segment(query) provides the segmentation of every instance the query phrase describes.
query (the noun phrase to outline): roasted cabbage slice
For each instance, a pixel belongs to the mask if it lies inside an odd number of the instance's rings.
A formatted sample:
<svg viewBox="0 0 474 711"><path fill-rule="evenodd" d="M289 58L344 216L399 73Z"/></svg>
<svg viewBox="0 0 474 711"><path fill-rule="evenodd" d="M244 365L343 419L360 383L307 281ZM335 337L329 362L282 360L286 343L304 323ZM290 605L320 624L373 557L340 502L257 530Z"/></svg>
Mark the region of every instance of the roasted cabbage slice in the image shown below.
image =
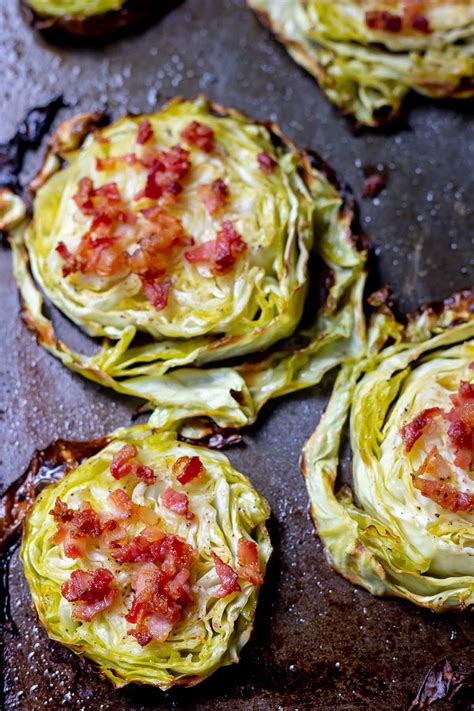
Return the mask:
<svg viewBox="0 0 474 711"><path fill-rule="evenodd" d="M37 29L58 34L65 34L85 38L98 38L156 18L174 5L178 5L181 0L19 0L23 15L31 25Z"/></svg>
<svg viewBox="0 0 474 711"><path fill-rule="evenodd" d="M26 517L20 556L38 615L49 636L96 663L102 675L119 687L131 682L153 684L164 690L176 684L187 686L195 685L222 666L238 661L239 653L251 634L260 586L272 548L265 525L269 515L269 505L223 455L177 441L173 433L155 433L141 426L117 431L103 449L40 494Z"/></svg>
<svg viewBox="0 0 474 711"><path fill-rule="evenodd" d="M350 201L326 175L327 170L317 157L300 151L273 126L252 122L239 112L215 106L201 98L195 101L174 100L160 113L144 117L128 117L94 132L91 116L80 116L62 125L51 141L52 149L34 186L37 190L32 221L12 232L15 274L23 298L25 322L37 333L39 342L71 369L115 390L145 398L156 411L153 424L160 427L187 417L207 415L223 426L241 426L252 422L261 406L271 397L317 383L326 371L359 348L364 329L361 302L366 254L358 249L352 227L354 214ZM52 302L90 336L106 336L103 347L91 357L78 353L58 339L50 321L43 315L41 295L30 275L30 266L36 282ZM319 271L327 273L327 296L321 300L317 287L309 284L309 258L314 249ZM232 358L234 364L200 368ZM240 357L264 351L247 362ZM60 169L58 155L68 164ZM81 147L80 133L88 134ZM307 317L302 319L307 296Z"/></svg>
<svg viewBox="0 0 474 711"><path fill-rule="evenodd" d="M314 75L327 97L345 113L352 115L361 125L376 126L398 115L403 99L411 89L432 98L468 98L474 95L474 5L470 0L249 0L249 6L258 12L262 19L285 45L293 58Z"/></svg>
<svg viewBox="0 0 474 711"><path fill-rule="evenodd" d="M346 366L340 372L328 407L314 434L305 447L302 461L315 525L335 569L354 583L362 585L375 595L396 595L437 611L462 609L474 603L474 318L474 292L465 292L434 308L425 308L403 332L390 315L378 315L368 334L373 351L364 362ZM335 492L343 428L349 413L354 497L347 485ZM391 345L379 350L381 339L391 336Z"/></svg>

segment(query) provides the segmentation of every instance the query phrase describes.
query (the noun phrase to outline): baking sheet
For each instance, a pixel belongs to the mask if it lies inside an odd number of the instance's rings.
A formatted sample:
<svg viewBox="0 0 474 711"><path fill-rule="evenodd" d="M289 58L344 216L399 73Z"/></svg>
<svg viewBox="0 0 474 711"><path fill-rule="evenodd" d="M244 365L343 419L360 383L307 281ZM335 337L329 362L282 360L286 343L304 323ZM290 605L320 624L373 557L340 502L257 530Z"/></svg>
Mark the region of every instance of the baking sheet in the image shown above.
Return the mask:
<svg viewBox="0 0 474 711"><path fill-rule="evenodd" d="M240 0L189 0L145 33L96 49L50 47L23 24L14 0L1 0L0 17L1 76L0 81L0 141L7 140L29 107L45 103L61 91L72 105L61 116L106 106L115 118L126 111L149 111L176 94L191 96L204 92L213 100L242 109L254 117L275 119L297 143L315 148L352 186L361 206L361 221L376 254L377 284L391 283L401 309L414 308L423 300L439 299L474 283L474 213L474 128L472 103L434 103L416 98L410 101L407 125L395 133L354 135L349 124L326 101L310 77L298 68ZM253 709L406 709L430 665L443 656L472 667L474 647L474 622L470 615L437 615L400 601L376 599L337 576L327 564L309 518L306 491L298 466L299 451L319 418L330 391L330 377L321 387L271 403L240 446L227 451L233 464L248 474L273 507L272 534L275 551L258 609L255 631L238 665L224 669L196 688L167 692L133 685L118 692L99 680L92 667L55 642L50 642L36 623L17 557L12 560L10 579L12 613L19 632L3 634L3 704L8 710L74 709ZM34 450L58 437L92 439L129 422L136 404L73 375L40 348L18 319L18 299L13 281L9 250L0 249L1 334L0 345L0 484L2 489L22 472ZM361 200L364 165L387 165L388 187L375 201ZM32 176L39 158L31 159L24 176ZM77 334L62 322L66 335Z"/></svg>

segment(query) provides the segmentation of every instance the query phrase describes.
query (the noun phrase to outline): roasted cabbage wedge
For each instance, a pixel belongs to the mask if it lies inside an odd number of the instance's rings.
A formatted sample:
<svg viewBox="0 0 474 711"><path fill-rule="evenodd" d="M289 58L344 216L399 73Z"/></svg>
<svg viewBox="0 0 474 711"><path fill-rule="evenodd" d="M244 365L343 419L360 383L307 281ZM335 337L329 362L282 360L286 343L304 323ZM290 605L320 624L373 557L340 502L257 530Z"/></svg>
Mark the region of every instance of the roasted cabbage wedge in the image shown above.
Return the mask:
<svg viewBox="0 0 474 711"><path fill-rule="evenodd" d="M318 383L326 371L363 349L364 327L361 299L365 278L366 252L358 248L351 197L316 155L299 151L274 125L255 123L237 111L224 109L201 98L194 101L174 100L158 114L124 118L105 128L93 130L93 117L85 115L64 123L53 138L43 169L32 185L36 191L33 219L11 231L14 271L23 301L23 317L41 344L69 368L116 391L144 398L154 412L152 425L162 427L189 417L207 416L223 427L241 427L254 421L261 406L273 397ZM90 336L106 336L101 348L92 356L79 353L60 340L43 310L43 301L39 288L65 314ZM309 277L310 256L314 256L319 273L328 276L325 298ZM117 254L113 241L129 249ZM110 232L110 213L116 224Z"/></svg>
<svg viewBox="0 0 474 711"><path fill-rule="evenodd" d="M78 38L102 38L107 35L156 19L159 15L178 4L182 0L19 0L23 15L34 28L56 35L68 35Z"/></svg>
<svg viewBox="0 0 474 711"><path fill-rule="evenodd" d="M253 488L246 477L234 469L224 455L178 441L174 433L153 432L145 427L138 426L116 431L103 449L40 493L25 519L21 553L25 574L40 621L50 637L95 662L101 674L118 687L134 682L150 684L165 690L174 685L196 685L220 667L238 661L240 651L251 635L259 591L272 548L265 524L269 516L269 505Z"/></svg>
<svg viewBox="0 0 474 711"><path fill-rule="evenodd" d="M403 330L388 313L377 315L369 330L370 351L364 361L343 367L339 373L329 405L314 434L303 449L302 465L310 497L312 516L331 563L338 572L376 595L395 595L437 611L464 609L474 603L474 475L473 471L474 419L474 292L465 292L434 308L424 308ZM349 416L353 491L346 485L336 487L343 429ZM387 337L390 342L383 348L379 348Z"/></svg>
<svg viewBox="0 0 474 711"><path fill-rule="evenodd" d="M398 115L404 98L411 89L432 98L468 98L474 95L474 5L470 0L295 0L247 0L249 4L285 45L293 58L315 77L328 99L345 113L352 115L361 125L376 126Z"/></svg>

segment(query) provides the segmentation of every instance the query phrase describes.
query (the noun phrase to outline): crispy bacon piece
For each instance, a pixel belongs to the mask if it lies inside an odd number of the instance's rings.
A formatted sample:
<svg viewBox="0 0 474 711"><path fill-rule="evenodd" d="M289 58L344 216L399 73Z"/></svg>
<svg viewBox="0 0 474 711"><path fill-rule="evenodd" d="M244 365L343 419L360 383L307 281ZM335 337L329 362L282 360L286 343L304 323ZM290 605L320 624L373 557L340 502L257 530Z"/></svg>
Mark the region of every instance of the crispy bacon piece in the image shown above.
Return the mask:
<svg viewBox="0 0 474 711"><path fill-rule="evenodd" d="M141 164L145 167L149 169L147 180L144 190L136 196L137 200L143 197L156 200L164 196L169 200L172 200L178 196L183 189L180 181L185 177L190 168L189 151L185 150L179 144L168 150L162 150L154 148L148 149L143 155L140 160Z"/></svg>
<svg viewBox="0 0 474 711"><path fill-rule="evenodd" d="M458 449L467 449L472 448L473 440L472 433L472 429L470 426L460 419L455 419L450 426L448 430L448 435L452 444Z"/></svg>
<svg viewBox="0 0 474 711"><path fill-rule="evenodd" d="M82 557L85 553L87 546L87 538L98 539L106 528L111 528L115 525L113 521L106 521L102 522L99 516L92 508L88 502L83 502L78 510L70 509L61 499L57 498L54 506L50 513L57 524L57 531L51 539L53 543L63 544L65 555L72 558Z"/></svg>
<svg viewBox="0 0 474 711"><path fill-rule="evenodd" d="M226 597L232 593L241 590L238 580L238 575L231 567L222 561L222 559L213 552L210 553L214 561L216 572L221 582L221 585L213 597L222 598Z"/></svg>
<svg viewBox="0 0 474 711"><path fill-rule="evenodd" d="M206 242L193 250L185 252L185 258L191 263L211 263L211 273L218 276L227 274L231 271L235 263L237 256L242 253L247 249L247 245L240 235L236 231L231 221L225 221L217 234L216 240Z"/></svg>
<svg viewBox="0 0 474 711"><path fill-rule="evenodd" d="M257 158L260 168L264 173L269 174L273 172L277 165L277 161L270 156L266 151L262 151L257 154Z"/></svg>
<svg viewBox="0 0 474 711"><path fill-rule="evenodd" d="M75 252L71 253L63 242L58 243L56 250L64 261L63 270L63 275L67 276L72 273L80 271L81 273L88 274L94 273L102 277L107 277L122 271L126 264L125 256L114 234L114 229L111 219L105 215L96 217L87 233L83 236L79 245Z"/></svg>
<svg viewBox="0 0 474 711"><path fill-rule="evenodd" d="M135 593L130 610L126 617L127 621L137 625L130 633L136 638L140 645L144 646L153 640L164 641L176 623L181 617L183 607L192 604L193 600L190 582L191 568L197 557L193 548L173 535L161 534L161 538L151 542L147 550L142 550L137 557L127 557L127 561L138 562L143 561L132 582Z"/></svg>
<svg viewBox="0 0 474 711"><path fill-rule="evenodd" d="M95 188L92 181L89 177L84 177L79 182L77 191L73 197L74 201L84 215L106 215L113 218L117 213L117 208L121 207L122 201L121 195L117 184L113 182L104 185L98 188Z"/></svg>
<svg viewBox="0 0 474 711"><path fill-rule="evenodd" d="M227 202L229 194L229 190L226 184L222 179L218 178L209 184L203 184L198 187L198 194L207 211L210 215L214 215L224 207Z"/></svg>
<svg viewBox="0 0 474 711"><path fill-rule="evenodd" d="M439 452L438 448L434 446L425 459L422 465L412 476L415 487L420 491L422 495L427 497L443 508L452 512L463 511L469 512L474 510L474 494L459 491L450 480L451 478L451 471L448 463ZM424 474L428 474L431 478L424 478Z"/></svg>
<svg viewBox="0 0 474 711"><path fill-rule="evenodd" d="M213 273L221 275L226 274L231 271L235 263L237 256L242 253L247 249L247 245L242 238L236 231L231 221L225 221L217 235L214 262Z"/></svg>
<svg viewBox="0 0 474 711"><path fill-rule="evenodd" d="M168 578L154 564L148 563L141 568L133 583L136 592L130 610L125 619L131 623L136 623L136 627L128 633L135 637L141 646L146 646L154 639L160 642L165 641L174 626L179 620L181 616L181 607L171 596L167 588Z"/></svg>
<svg viewBox="0 0 474 711"><path fill-rule="evenodd" d="M180 219L162 210L153 208L142 212L149 224L143 232L143 236L138 241L138 246L131 254L127 254L127 264L132 272L147 279L151 279L159 277L165 273L171 262L173 249L186 244L188 242L184 228Z"/></svg>
<svg viewBox="0 0 474 711"><path fill-rule="evenodd" d="M189 520L194 519L194 514L189 511L189 500L187 495L183 493L175 491L172 487L167 487L162 496L162 502L165 507L178 515L183 516Z"/></svg>
<svg viewBox="0 0 474 711"><path fill-rule="evenodd" d="M172 467L172 473L180 483L184 485L201 476L205 471L205 467L198 456L189 457L187 456L177 458Z"/></svg>
<svg viewBox="0 0 474 711"><path fill-rule="evenodd" d="M153 525L157 523L158 517L156 513L149 507L139 505L134 503L125 490L119 488L110 493L108 498L115 510L115 519L124 520L135 518L148 525Z"/></svg>
<svg viewBox="0 0 474 711"><path fill-rule="evenodd" d="M201 123L196 121L193 121L181 131L181 137L186 143L196 146L202 150L209 153L213 151L215 147L215 138L213 130Z"/></svg>
<svg viewBox="0 0 474 711"><path fill-rule="evenodd" d="M438 407L432 407L424 410L411 421L402 427L401 431L401 435L405 445L405 449L407 453L411 451L415 443L422 435L425 429L432 420L433 418L442 414L442 409Z"/></svg>
<svg viewBox="0 0 474 711"><path fill-rule="evenodd" d="M400 32L402 28L402 19L399 15L393 14L387 11L380 11L374 10L365 12L365 23L369 29L395 33Z"/></svg>
<svg viewBox="0 0 474 711"><path fill-rule="evenodd" d="M160 560L161 552L161 546L154 545L162 540L166 536L156 526L149 526L136 536L130 541L112 554L113 557L119 564L141 562L151 562Z"/></svg>
<svg viewBox="0 0 474 711"><path fill-rule="evenodd" d="M425 16L421 15L415 15L411 20L411 27L419 32L426 34L430 34L432 31L428 20Z"/></svg>
<svg viewBox="0 0 474 711"><path fill-rule="evenodd" d="M161 311L168 305L168 301L171 288L171 282L167 280L160 282L153 279L148 279L145 277L141 277L142 288L147 298L157 311Z"/></svg>
<svg viewBox="0 0 474 711"><path fill-rule="evenodd" d="M109 587L114 578L113 574L106 568L99 568L94 571L90 571L76 570L71 573L70 579L61 586L61 595L69 602L78 602L72 614L73 619L80 619L88 622L94 618L95 616L111 606L118 592L117 588L113 588Z"/></svg>
<svg viewBox="0 0 474 711"><path fill-rule="evenodd" d="M137 142L140 146L146 143L153 137L153 129L151 123L147 118L141 121L138 127L137 136Z"/></svg>
<svg viewBox="0 0 474 711"><path fill-rule="evenodd" d="M126 444L115 454L111 462L110 469L112 476L118 480L128 475L132 475L148 483L153 483L156 479L153 469L144 465L137 460L138 452L135 446L130 444Z"/></svg>
<svg viewBox="0 0 474 711"><path fill-rule="evenodd" d="M238 572L240 576L248 580L254 585L259 585L263 584L264 580L263 574L260 563L257 544L254 542L242 537L238 542L237 554L238 562Z"/></svg>

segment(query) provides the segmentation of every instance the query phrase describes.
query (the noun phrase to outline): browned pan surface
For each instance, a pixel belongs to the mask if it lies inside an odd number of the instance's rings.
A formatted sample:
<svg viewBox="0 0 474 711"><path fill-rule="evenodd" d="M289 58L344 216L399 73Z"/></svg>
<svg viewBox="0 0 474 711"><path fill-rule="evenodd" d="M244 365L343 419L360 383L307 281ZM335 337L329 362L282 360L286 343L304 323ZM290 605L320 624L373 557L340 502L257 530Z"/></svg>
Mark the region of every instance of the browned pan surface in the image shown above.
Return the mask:
<svg viewBox="0 0 474 711"><path fill-rule="evenodd" d="M191 96L203 92L223 104L237 106L257 118L275 118L296 142L314 147L352 185L359 199L363 184L362 165L385 163L388 168L388 188L376 201L362 201L362 223L378 253L379 282L390 281L403 308L415 307L420 301L441 298L474 282L474 213L474 126L471 106L413 101L407 129L388 135L353 136L347 123L329 106L312 81L288 57L239 0L189 0L147 32L97 50L52 48L33 35L20 19L15 0L0 1L0 45L2 58L0 80L0 141L7 139L27 110L61 92L77 106L62 113L94 109L106 104L115 117L128 110L146 111L177 93ZM325 387L272 403L256 429L246 435L246 445L228 452L233 464L248 474L272 505L275 553L257 615L256 630L238 666L222 670L199 687L165 694L147 687L131 687L117 692L97 678L91 667L57 644L49 641L37 625L17 558L12 562L10 583L13 615L19 631L3 635L4 705L10 711L52 709L230 709L371 709L385 711L407 708L429 666L443 655L472 667L474 663L474 622L469 615L440 616L399 601L379 601L340 578L327 565L309 519L306 491L298 466L299 451L315 425L330 391L329 381ZM18 319L18 299L12 277L9 251L0 249L0 425L2 429L0 463L2 489L22 472L34 449L58 437L78 439L99 436L129 422L135 405L75 376L40 349Z"/></svg>

